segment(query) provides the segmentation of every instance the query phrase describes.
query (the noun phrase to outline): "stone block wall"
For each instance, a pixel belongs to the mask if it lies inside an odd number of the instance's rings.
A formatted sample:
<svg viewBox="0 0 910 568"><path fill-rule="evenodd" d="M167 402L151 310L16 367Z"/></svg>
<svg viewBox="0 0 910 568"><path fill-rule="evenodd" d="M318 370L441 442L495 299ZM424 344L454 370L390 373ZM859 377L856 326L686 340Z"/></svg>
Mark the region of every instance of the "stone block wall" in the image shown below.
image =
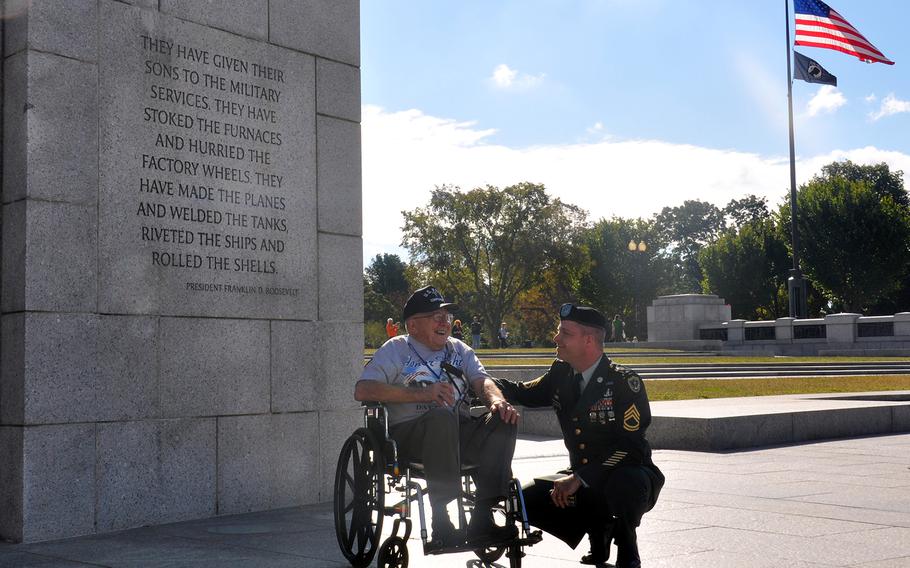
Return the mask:
<svg viewBox="0 0 910 568"><path fill-rule="evenodd" d="M705 324L723 322L730 319L731 307L722 299L715 295L693 294L679 294L657 297L647 309L648 342L689 341L699 339L699 327Z"/></svg>
<svg viewBox="0 0 910 568"><path fill-rule="evenodd" d="M363 420L351 392L362 361L362 287L359 2L351 0L12 0L3 3L3 135L0 306L0 540L28 542L330 500L331 480L341 442Z"/></svg>

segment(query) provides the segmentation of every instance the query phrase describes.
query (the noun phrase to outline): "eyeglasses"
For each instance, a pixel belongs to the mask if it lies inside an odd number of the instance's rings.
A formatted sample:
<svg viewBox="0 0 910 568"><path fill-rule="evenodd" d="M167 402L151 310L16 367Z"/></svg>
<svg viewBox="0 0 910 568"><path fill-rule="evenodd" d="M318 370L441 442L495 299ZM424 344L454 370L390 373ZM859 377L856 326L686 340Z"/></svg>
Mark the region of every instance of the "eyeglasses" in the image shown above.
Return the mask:
<svg viewBox="0 0 910 568"><path fill-rule="evenodd" d="M424 319L431 318L434 322L439 323L443 323L452 324L454 320L454 315L450 313L433 313L429 314L417 316L413 316L414 319Z"/></svg>

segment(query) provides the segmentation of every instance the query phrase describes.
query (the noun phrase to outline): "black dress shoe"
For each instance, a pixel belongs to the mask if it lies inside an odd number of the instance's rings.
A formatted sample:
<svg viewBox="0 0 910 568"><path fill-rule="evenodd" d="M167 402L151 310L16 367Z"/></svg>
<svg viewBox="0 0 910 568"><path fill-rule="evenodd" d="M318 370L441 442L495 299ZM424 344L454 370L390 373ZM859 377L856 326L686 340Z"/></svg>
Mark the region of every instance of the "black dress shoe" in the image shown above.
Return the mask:
<svg viewBox="0 0 910 568"><path fill-rule="evenodd" d="M615 568L614 566L606 561L606 559L601 556L596 556L590 552L581 557L580 563L582 564L595 566L598 568Z"/></svg>
<svg viewBox="0 0 910 568"><path fill-rule="evenodd" d="M472 517L467 529L467 540L469 545L473 547L484 547L512 540L518 536L518 531L515 525L498 526L493 521L491 514L475 514Z"/></svg>
<svg viewBox="0 0 910 568"><path fill-rule="evenodd" d="M427 550L437 550L447 548L455 547L465 544L464 532L455 528L451 521L445 520L433 522L432 538L426 545Z"/></svg>

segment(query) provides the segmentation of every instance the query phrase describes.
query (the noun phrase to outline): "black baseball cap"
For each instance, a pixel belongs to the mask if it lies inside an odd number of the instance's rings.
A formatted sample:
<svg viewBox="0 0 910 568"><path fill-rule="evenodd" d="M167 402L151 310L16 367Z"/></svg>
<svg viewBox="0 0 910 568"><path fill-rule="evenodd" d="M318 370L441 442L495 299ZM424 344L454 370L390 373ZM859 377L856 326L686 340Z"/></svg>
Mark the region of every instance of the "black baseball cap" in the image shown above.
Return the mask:
<svg viewBox="0 0 910 568"><path fill-rule="evenodd" d="M403 313L402 322L416 314L432 312L442 308L452 311L458 309L457 305L453 303L447 303L441 293L434 286L426 286L417 290L408 298L403 309Z"/></svg>
<svg viewBox="0 0 910 568"><path fill-rule="evenodd" d="M562 305L559 312L560 320L567 321L572 321L584 325L606 329L606 320L602 313L592 307L578 306L571 303L567 303Z"/></svg>

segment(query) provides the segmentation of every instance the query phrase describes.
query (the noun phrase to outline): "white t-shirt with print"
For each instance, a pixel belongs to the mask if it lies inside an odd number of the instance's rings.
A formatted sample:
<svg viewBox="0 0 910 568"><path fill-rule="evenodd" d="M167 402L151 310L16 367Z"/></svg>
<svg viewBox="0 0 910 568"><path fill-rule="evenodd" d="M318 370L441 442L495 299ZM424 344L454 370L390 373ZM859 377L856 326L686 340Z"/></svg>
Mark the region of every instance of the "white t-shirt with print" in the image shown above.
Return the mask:
<svg viewBox="0 0 910 568"><path fill-rule="evenodd" d="M422 388L429 384L449 380L441 366L444 361L463 371L463 378L452 376L458 391L455 396L465 396L470 385L475 379L490 378L472 348L461 341L450 337L444 349L434 351L408 336L398 336L390 339L377 350L372 359L364 368L360 380L374 380L416 388ZM387 403L390 424L396 424L417 418L429 409L440 407L437 402L422 402L418 403ZM464 412L468 411L467 404L463 404Z"/></svg>

